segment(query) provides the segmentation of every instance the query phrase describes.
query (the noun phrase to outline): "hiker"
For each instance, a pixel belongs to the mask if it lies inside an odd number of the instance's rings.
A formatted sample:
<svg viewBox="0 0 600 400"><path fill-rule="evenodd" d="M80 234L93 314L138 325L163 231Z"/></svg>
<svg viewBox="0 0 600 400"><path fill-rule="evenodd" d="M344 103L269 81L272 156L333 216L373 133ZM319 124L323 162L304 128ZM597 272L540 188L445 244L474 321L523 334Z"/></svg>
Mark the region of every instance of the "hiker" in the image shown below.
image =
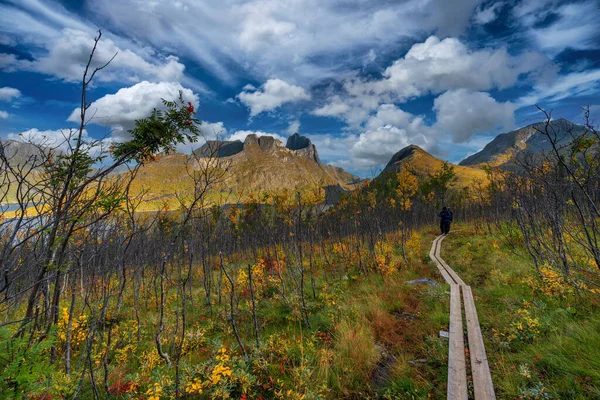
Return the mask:
<svg viewBox="0 0 600 400"><path fill-rule="evenodd" d="M440 224L441 234L448 234L449 232L451 223L453 219L453 213L445 206L444 206L439 214L440 220Z"/></svg>

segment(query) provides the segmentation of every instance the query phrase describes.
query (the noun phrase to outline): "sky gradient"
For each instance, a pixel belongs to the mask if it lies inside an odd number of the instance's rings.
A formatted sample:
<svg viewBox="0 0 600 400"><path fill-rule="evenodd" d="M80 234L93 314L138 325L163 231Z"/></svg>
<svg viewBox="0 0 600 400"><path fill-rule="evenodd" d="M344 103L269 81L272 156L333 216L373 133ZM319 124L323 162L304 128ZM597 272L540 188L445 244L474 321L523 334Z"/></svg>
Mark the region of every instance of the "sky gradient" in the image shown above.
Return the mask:
<svg viewBox="0 0 600 400"><path fill-rule="evenodd" d="M34 140L61 136L61 130L76 126L81 76L98 28L103 32L96 59L98 66L117 54L110 66L98 74L89 96L94 117L87 126L88 137L124 141L135 120L147 116L154 107L161 107L161 98L174 99L181 90L186 100L196 104L206 137L242 139L249 133L268 134L284 139L295 131L312 138L322 159L365 177L376 174L395 152L414 143L442 158L456 162L484 147L496 134L540 120L534 104L553 110L554 117L564 117L581 124L583 106L592 106L592 115L600 115L600 12L598 0L568 1L390 0L178 0L174 1L144 0L0 0L0 139L24 137ZM180 146L180 151L188 151L197 145Z"/></svg>

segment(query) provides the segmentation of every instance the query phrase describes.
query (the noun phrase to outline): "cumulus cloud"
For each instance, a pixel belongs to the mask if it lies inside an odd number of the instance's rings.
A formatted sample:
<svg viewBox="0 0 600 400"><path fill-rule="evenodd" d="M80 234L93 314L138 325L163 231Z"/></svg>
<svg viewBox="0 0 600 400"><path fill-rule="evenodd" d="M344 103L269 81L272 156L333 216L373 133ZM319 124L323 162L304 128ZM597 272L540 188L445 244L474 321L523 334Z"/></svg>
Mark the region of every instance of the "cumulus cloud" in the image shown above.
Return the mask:
<svg viewBox="0 0 600 400"><path fill-rule="evenodd" d="M481 133L498 130L500 128L508 129L513 127L514 121L514 112L518 106L509 102L502 103L495 100L487 93L470 91L465 89L461 89L446 92L435 99L434 104L437 120L436 125L440 131L445 131L451 133L454 142L464 142L468 140L476 133Z"/></svg>
<svg viewBox="0 0 600 400"><path fill-rule="evenodd" d="M414 44L403 58L397 60L383 72L383 79L370 81L356 80L347 84L347 91L352 94L389 94L402 101L429 93L437 94L449 90L464 88L475 90L489 90L495 88L503 89L514 85L521 75L531 73L545 66L550 61L540 53L526 52L518 56L511 56L505 48L493 49L471 50L457 38L448 38L441 40L435 36L431 36L425 42Z"/></svg>
<svg viewBox="0 0 600 400"><path fill-rule="evenodd" d="M0 90L0 101L10 101L21 96L21 92L18 89L10 87L1 87Z"/></svg>
<svg viewBox="0 0 600 400"><path fill-rule="evenodd" d="M153 109L165 109L161 99L173 101L178 99L180 91L185 102L190 102L198 108L199 98L194 92L178 83L162 82L155 83L144 81L130 87L122 88L114 94L107 95L93 102L86 113L90 119L89 123L111 126L115 127L113 134L116 140L122 140L128 137L127 130L133 128L135 120L144 118L150 115ZM78 123L80 109L76 108L67 120Z"/></svg>
<svg viewBox="0 0 600 400"><path fill-rule="evenodd" d="M428 125L421 116L416 116L403 110L392 104L382 104L376 107L375 113L367 118L363 127L357 127L358 133L343 135L339 137L331 135L314 135L310 138L317 146L322 157L333 161L333 164L356 171L367 171L379 168L386 164L396 152L411 144L416 144L428 150L434 150L436 139L439 135L435 127Z"/></svg>
<svg viewBox="0 0 600 400"><path fill-rule="evenodd" d="M505 48L472 50L456 38L448 38L441 40L434 35L423 42L414 44L404 56L385 69L380 79L349 78L344 82L342 94L334 94L325 104L313 111L314 115L336 117L345 121L354 127L361 126L383 103L399 103L428 94L439 94L447 91L463 89L474 91L484 91L494 89L504 89L512 86L523 76L528 77L530 81L537 82L545 79L551 81L555 71L547 57L537 52L525 52L517 56L511 56Z"/></svg>
<svg viewBox="0 0 600 400"><path fill-rule="evenodd" d="M504 2L496 2L492 4L485 7L480 6L477 10L473 18L473 20L476 24L483 25L490 23L496 19L500 11L505 4Z"/></svg>
<svg viewBox="0 0 600 400"><path fill-rule="evenodd" d="M347 114L351 110L351 106L347 103L343 101L339 95L336 95L331 98L329 102L316 110L312 113L318 116L325 116L336 117L341 116Z"/></svg>
<svg viewBox="0 0 600 400"><path fill-rule="evenodd" d="M115 56L110 65L94 78L100 81L137 82L144 79L156 81L178 81L182 79L185 67L175 56L160 57L155 55L150 62L130 49L119 48L109 37L103 37L98 44L91 67L91 69L104 65ZM25 60L13 61L12 68L34 71L49 75L71 82L76 82L80 81L92 47L94 35L92 32L76 30L67 28L46 44L47 53L36 57L33 61Z"/></svg>
<svg viewBox="0 0 600 400"><path fill-rule="evenodd" d="M393 154L412 143L428 149L432 148L435 142L436 133L435 129L427 125L422 117L413 115L391 104L382 104L378 109L376 114L369 118L365 125L365 130L361 133L351 149L352 156L362 165L379 165L387 163Z"/></svg>
<svg viewBox="0 0 600 400"><path fill-rule="evenodd" d="M286 103L296 102L310 99L310 96L303 87L292 85L280 79L270 79L259 89L254 90L250 88L241 92L238 96L239 100L249 108L251 117L255 116L263 112L273 110L281 106Z"/></svg>
<svg viewBox="0 0 600 400"><path fill-rule="evenodd" d="M176 147L176 151L180 153L186 154L190 154L194 150L200 147L208 140L221 140L228 134L227 130L222 122L217 122L213 123L205 121L201 121L200 128L200 135L198 138L197 142L190 142L186 139L185 143L179 144Z"/></svg>
<svg viewBox="0 0 600 400"><path fill-rule="evenodd" d="M7 119L9 117L9 113L5 111L0 110L0 119Z"/></svg>
<svg viewBox="0 0 600 400"><path fill-rule="evenodd" d="M258 137L265 136L271 136L277 140L278 140L285 144L287 139L275 133L269 133L261 131L245 130L237 130L227 138L228 141L232 141L239 140L243 142L249 134L254 134Z"/></svg>

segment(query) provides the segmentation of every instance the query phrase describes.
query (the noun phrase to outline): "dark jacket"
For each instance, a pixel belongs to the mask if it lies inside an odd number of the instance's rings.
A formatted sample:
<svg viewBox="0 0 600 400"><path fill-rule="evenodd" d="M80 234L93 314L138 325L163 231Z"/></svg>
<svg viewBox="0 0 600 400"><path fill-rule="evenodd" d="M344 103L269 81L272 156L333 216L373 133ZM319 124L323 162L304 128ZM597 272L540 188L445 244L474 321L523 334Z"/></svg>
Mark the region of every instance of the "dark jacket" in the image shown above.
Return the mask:
<svg viewBox="0 0 600 400"><path fill-rule="evenodd" d="M441 211L439 214L440 219L441 217L441 222L445 223L449 223L452 222L453 217L453 213L449 210L445 210L447 211Z"/></svg>

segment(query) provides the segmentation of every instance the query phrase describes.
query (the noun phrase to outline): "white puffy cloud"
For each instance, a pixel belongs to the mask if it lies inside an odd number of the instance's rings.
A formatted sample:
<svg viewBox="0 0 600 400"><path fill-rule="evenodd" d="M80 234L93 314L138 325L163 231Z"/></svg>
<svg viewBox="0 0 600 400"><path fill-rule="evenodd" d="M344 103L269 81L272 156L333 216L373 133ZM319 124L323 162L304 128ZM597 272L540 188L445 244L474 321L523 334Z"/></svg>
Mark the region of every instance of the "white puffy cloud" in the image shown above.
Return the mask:
<svg viewBox="0 0 600 400"><path fill-rule="evenodd" d="M495 100L487 93L470 91L465 89L460 89L446 92L435 99L434 104L437 120L436 125L440 131L446 131L451 133L454 142L464 142L468 140L476 133L483 133L496 130L500 128L512 128L514 121L514 112L518 106L509 102L502 103Z"/></svg>
<svg viewBox="0 0 600 400"><path fill-rule="evenodd" d="M223 122L217 122L213 123L205 121L201 121L200 128L200 134L198 138L197 142L192 143L186 139L185 143L179 144L176 147L176 151L180 153L189 154L195 149L200 147L208 140L222 140L227 134L227 130L224 126Z"/></svg>
<svg viewBox="0 0 600 400"><path fill-rule="evenodd" d="M243 142L249 134L254 134L258 137L265 136L271 136L277 140L278 140L285 144L287 139L277 134L273 133L269 133L261 131L245 130L239 130L228 136L226 140L231 141L239 140Z"/></svg>
<svg viewBox="0 0 600 400"><path fill-rule="evenodd" d="M437 94L449 90L464 88L475 90L489 90L495 88L503 89L514 85L521 75L536 72L550 61L540 53L526 52L518 56L511 56L505 48L493 49L471 50L457 38L448 38L441 40L435 36L431 36L425 42L414 44L403 58L397 60L383 72L383 79L370 81L356 80L349 82L346 87L348 93L355 95L389 95L402 101L429 93Z"/></svg>
<svg viewBox="0 0 600 400"><path fill-rule="evenodd" d="M351 110L351 106L347 103L343 101L339 95L336 95L331 98L329 102L316 110L312 113L318 116L325 116L336 117L341 116L347 114Z"/></svg>
<svg viewBox="0 0 600 400"><path fill-rule="evenodd" d="M486 7L479 7L473 17L473 20L476 24L483 25L487 24L493 21L497 18L498 14L502 8L505 4L505 2L496 2Z"/></svg>
<svg viewBox="0 0 600 400"><path fill-rule="evenodd" d="M114 56L108 67L96 75L95 79L99 81L137 82L141 80L166 81L178 81L182 79L185 67L175 56L162 57L155 55L148 57L152 62L145 59L137 53L129 49L120 48L108 37L104 37L99 41L91 66L92 70L105 64ZM93 45L94 33L66 28L58 36L51 39L46 43L46 54L38 55L33 61L23 60L13 61L12 68L28 70L38 72L71 82L80 82Z"/></svg>
<svg viewBox="0 0 600 400"><path fill-rule="evenodd" d="M13 99L18 98L22 95L21 94L20 90L10 87L1 87L0 90L0 101L10 101Z"/></svg>
<svg viewBox="0 0 600 400"><path fill-rule="evenodd" d="M0 119L7 119L9 117L9 113L5 111L0 110Z"/></svg>
<svg viewBox="0 0 600 400"><path fill-rule="evenodd" d="M87 111L88 122L115 127L113 135L117 141L128 137L127 130L133 128L135 120L144 118L150 115L153 109L165 109L161 99L173 101L178 99L181 90L184 102L190 102L198 108L199 98L192 90L185 88L180 83L162 82L155 83L144 81L129 87L120 89L114 94L107 95L93 102ZM80 116L80 109L76 108L67 120L74 122L79 122Z"/></svg>
<svg viewBox="0 0 600 400"><path fill-rule="evenodd" d="M369 166L385 164L390 160L391 156L403 148L411 144L415 144L427 149L433 148L437 134L436 130L425 123L422 117L413 115L400 109L392 104L384 104L378 107L377 113L369 118L365 125L365 130L361 133L351 149L352 156L362 165Z"/></svg>
<svg viewBox="0 0 600 400"><path fill-rule="evenodd" d="M381 104L404 102L428 94L437 94L452 90L467 89L473 91L484 91L494 89L503 89L513 86L521 77L526 76L533 82L546 80L551 82L555 71L546 56L535 52L525 52L517 56L510 55L506 48L471 50L457 38L448 38L441 40L434 35L423 42L414 44L404 56L385 69L380 79L349 78L344 82L342 94L333 94L325 104L313 111L314 115L336 117L345 121L355 128L362 126Z"/></svg>
<svg viewBox="0 0 600 400"><path fill-rule="evenodd" d="M405 111L392 104L382 104L375 107L375 113L367 118L363 127L356 127L357 134L349 134L338 137L331 135L310 135L311 139L318 149L321 156L336 165L356 171L373 172L387 163L396 152L411 144L416 144L428 150L434 149L436 140L439 135L435 128L427 124L421 116L416 116Z"/></svg>
<svg viewBox="0 0 600 400"><path fill-rule="evenodd" d="M255 116L263 112L273 110L286 103L308 100L311 98L304 88L290 84L280 79L270 79L259 89L253 90L249 88L243 91L237 96L243 104L249 107L251 117Z"/></svg>

